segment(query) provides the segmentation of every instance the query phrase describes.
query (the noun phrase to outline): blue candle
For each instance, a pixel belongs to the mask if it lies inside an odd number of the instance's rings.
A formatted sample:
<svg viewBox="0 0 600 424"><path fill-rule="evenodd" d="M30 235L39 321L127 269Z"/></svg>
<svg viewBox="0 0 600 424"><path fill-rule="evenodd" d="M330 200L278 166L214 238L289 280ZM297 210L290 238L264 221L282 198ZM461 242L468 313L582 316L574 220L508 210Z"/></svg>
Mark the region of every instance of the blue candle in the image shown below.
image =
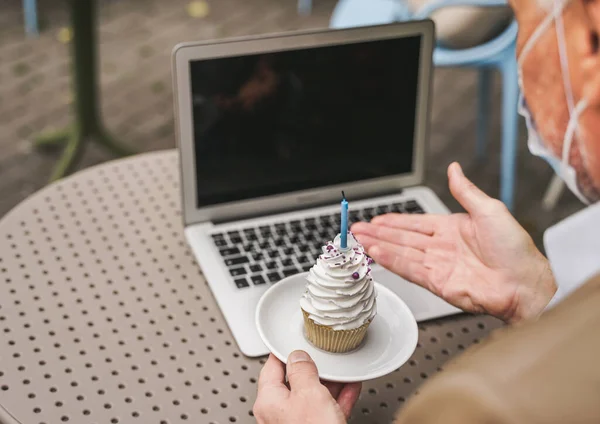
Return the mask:
<svg viewBox="0 0 600 424"><path fill-rule="evenodd" d="M346 199L343 190L342 193L343 198L341 202L341 220L340 243L340 249L347 249L347 245L348 223L348 203Z"/></svg>

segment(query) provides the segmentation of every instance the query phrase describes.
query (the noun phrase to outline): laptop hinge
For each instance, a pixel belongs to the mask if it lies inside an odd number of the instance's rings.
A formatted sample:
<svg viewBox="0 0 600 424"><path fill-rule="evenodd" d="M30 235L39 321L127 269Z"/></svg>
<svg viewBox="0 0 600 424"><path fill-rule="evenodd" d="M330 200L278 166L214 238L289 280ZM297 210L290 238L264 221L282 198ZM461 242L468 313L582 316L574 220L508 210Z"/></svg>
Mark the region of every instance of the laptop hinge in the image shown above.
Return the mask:
<svg viewBox="0 0 600 424"><path fill-rule="evenodd" d="M234 218L220 219L213 219L210 221L217 225L220 224L224 224L237 221L262 217L267 217L271 215L300 211L317 208L325 206L331 206L332 202L319 202L317 203L304 206L285 207L272 211L268 214L259 213L240 216ZM350 200L359 201L367 199L392 195L398 195L403 193L404 189L400 188L400 189L397 188L393 190L383 191L376 194L372 193L368 195L354 197Z"/></svg>

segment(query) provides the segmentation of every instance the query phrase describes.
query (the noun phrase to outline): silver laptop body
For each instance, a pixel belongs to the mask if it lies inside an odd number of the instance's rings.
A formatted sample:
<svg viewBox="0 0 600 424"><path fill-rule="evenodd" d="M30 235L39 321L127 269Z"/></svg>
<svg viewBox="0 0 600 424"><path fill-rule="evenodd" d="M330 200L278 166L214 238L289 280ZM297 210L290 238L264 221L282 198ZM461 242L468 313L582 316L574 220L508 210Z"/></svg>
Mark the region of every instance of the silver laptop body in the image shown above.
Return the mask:
<svg viewBox="0 0 600 424"><path fill-rule="evenodd" d="M367 220L380 213L450 213L436 195L422 184L428 133L434 28L430 20L352 29L299 32L179 45L173 51L173 72L177 135L181 161L181 182L185 235L242 353L252 357L269 353L255 329L255 307L262 294L283 277L308 270L318 255L320 246L339 232L340 191L344 190L350 203L350 220ZM376 265L372 269L376 280L394 290L409 306L419 321L457 313L456 309L425 290Z"/></svg>

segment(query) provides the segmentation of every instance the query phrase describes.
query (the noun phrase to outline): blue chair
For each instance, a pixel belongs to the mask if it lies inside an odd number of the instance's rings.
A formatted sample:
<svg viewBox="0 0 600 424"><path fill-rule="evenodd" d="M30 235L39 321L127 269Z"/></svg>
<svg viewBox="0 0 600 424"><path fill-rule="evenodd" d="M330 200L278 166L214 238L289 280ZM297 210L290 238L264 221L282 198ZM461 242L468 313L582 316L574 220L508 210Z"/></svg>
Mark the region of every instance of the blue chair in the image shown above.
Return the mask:
<svg viewBox="0 0 600 424"><path fill-rule="evenodd" d="M298 4L297 9L298 7L298 13L304 15L310 14L310 13L312 9L312 0L298 0Z"/></svg>
<svg viewBox="0 0 600 424"><path fill-rule="evenodd" d="M25 25L25 30L27 34L31 36L35 36L39 35L38 19L37 12L37 0L23 0L23 6Z"/></svg>
<svg viewBox="0 0 600 424"><path fill-rule="evenodd" d="M500 198L509 209L513 210L516 170L518 131L518 114L517 109L519 89L516 56L516 40L518 29L516 21L512 21L502 33L493 39L480 45L464 49L449 49L438 43L435 50L433 59L436 66L455 67L475 67L479 69L479 111L477 125L477 154L480 159L485 155L488 136L490 95L492 71L495 69L501 71L503 84L501 174ZM497 7L507 5L506 0L439 0L429 3L416 13L409 10L405 3L400 0L340 0L336 6L330 22L331 28L345 28L390 23L407 20L415 20L429 18L436 10L453 6ZM305 1L300 0L299 5Z"/></svg>

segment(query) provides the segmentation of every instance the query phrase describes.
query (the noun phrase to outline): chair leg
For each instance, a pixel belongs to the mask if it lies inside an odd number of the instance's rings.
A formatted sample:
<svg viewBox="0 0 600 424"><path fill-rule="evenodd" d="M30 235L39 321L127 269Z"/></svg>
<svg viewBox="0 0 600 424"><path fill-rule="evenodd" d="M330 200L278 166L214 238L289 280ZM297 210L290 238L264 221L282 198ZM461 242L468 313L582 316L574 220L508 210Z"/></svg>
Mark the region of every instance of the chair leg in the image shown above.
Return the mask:
<svg viewBox="0 0 600 424"><path fill-rule="evenodd" d="M312 0L298 0L298 13L302 15L308 15L311 13L312 9Z"/></svg>
<svg viewBox="0 0 600 424"><path fill-rule="evenodd" d="M37 10L37 0L23 0L23 5L25 24L25 29L27 34L33 36L39 35L38 21Z"/></svg>
<svg viewBox="0 0 600 424"><path fill-rule="evenodd" d="M489 133L490 101L491 82L493 69L488 67L479 69L479 85L478 94L479 98L477 124L477 147L476 152L478 160L482 160L486 154L487 144Z"/></svg>
<svg viewBox="0 0 600 424"><path fill-rule="evenodd" d="M518 117L517 110L519 89L518 84L518 77L517 64L515 56L508 54L509 58L505 60L501 67L503 83L502 126L501 169L501 178L500 197L509 210L513 210L516 170L518 135Z"/></svg>

